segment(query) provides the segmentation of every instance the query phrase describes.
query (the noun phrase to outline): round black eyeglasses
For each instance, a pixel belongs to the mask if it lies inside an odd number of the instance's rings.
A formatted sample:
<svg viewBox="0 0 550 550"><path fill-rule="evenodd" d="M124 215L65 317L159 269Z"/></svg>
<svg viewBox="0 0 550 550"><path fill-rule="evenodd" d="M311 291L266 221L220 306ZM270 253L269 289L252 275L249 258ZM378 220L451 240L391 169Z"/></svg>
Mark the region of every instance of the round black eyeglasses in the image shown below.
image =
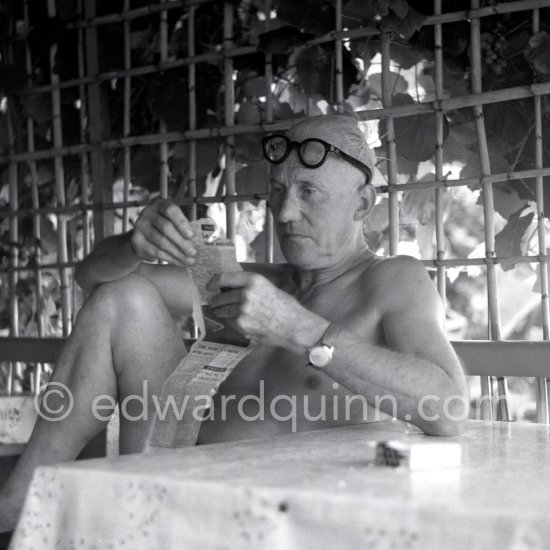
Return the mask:
<svg viewBox="0 0 550 550"><path fill-rule="evenodd" d="M279 164L283 162L290 154L293 149L296 149L300 161L305 167L312 168L317 168L324 164L327 158L329 153L333 153L365 173L367 185L371 180L372 176L371 170L368 166L329 143L317 138L310 138L306 139L301 142L291 141L286 135L280 134L273 134L262 137L262 143L264 156L270 163Z"/></svg>

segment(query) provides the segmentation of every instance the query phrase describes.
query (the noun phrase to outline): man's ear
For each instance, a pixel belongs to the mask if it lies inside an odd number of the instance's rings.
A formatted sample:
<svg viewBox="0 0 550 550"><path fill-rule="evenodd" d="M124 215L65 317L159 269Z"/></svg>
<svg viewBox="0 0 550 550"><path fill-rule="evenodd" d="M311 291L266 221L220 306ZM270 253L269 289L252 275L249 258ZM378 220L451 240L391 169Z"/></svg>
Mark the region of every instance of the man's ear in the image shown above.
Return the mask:
<svg viewBox="0 0 550 550"><path fill-rule="evenodd" d="M364 184L359 187L358 191L359 199L359 205L356 210L354 214L354 221L364 221L368 216L371 212L375 205L376 201L376 191L373 185L369 184Z"/></svg>

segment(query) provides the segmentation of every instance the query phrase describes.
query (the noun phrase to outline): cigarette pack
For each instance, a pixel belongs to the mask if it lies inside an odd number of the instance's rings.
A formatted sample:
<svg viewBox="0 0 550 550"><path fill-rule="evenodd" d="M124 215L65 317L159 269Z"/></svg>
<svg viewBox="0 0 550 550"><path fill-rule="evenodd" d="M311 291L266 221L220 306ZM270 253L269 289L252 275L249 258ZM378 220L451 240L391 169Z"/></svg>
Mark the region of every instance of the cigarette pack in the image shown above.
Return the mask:
<svg viewBox="0 0 550 550"><path fill-rule="evenodd" d="M375 464L386 466L405 466L412 470L418 470L457 467L461 462L461 446L458 442L430 441L406 442L398 440L389 440L376 442Z"/></svg>

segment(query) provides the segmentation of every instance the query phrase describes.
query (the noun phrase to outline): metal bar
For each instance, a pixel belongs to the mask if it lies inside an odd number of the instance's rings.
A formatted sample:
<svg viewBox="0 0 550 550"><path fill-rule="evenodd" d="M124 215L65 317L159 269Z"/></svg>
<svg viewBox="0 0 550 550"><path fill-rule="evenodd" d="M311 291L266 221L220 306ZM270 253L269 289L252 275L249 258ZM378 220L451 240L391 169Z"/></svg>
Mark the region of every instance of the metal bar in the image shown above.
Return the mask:
<svg viewBox="0 0 550 550"><path fill-rule="evenodd" d="M9 232L11 243L14 243L10 248L8 277L9 285L9 310L10 336L19 336L19 300L17 292L19 257L19 250L15 243L19 243L19 224L17 218L11 217L9 225ZM17 211L19 207L18 186L18 167L16 162L11 162L9 166L9 180L8 189L10 210ZM15 137L11 117L13 111L16 107L8 99L7 124L9 150L13 152L15 145ZM7 386L7 395L12 395L14 390L14 385L15 371L17 367L13 362L10 362L8 367ZM12 60L12 52L8 49L8 63Z"/></svg>
<svg viewBox="0 0 550 550"><path fill-rule="evenodd" d="M115 23L124 22L139 18L150 16L168 10L200 5L212 0L171 0L166 2L162 2L128 10L125 9L120 13L94 17L82 21L69 24L68 28L86 28L91 26L106 25Z"/></svg>
<svg viewBox="0 0 550 550"><path fill-rule="evenodd" d="M161 63L136 67L126 70L115 70L97 74L93 76L67 80L55 85L44 85L38 86L29 91L22 91L23 95L27 93L45 93L49 92L53 89L61 89L74 87L83 84L90 84L108 81L115 79L123 78L127 76L142 76L172 69L180 68L193 63L214 63L222 60L227 57L235 57L257 53L258 49L253 46L247 46L229 50L223 53L207 53L198 55L192 58L186 58L166 61L165 63ZM95 31L95 26L90 29ZM86 32L90 31L89 27Z"/></svg>
<svg viewBox="0 0 550 550"><path fill-rule="evenodd" d="M428 269L436 269L440 264L448 268L452 267L464 268L470 266L484 266L490 263L497 265L511 265L529 263L550 262L550 255L541 256L537 255L525 256L496 257L491 259L483 258L451 259L438 260L436 259L428 260L420 260L423 265ZM17 266L17 271L31 271L35 269L55 269L61 267L73 267L79 262L77 260L70 261L65 264L56 263L39 265L30 267L26 266ZM241 202L247 200L259 200L266 199L268 195L245 195L243 196L236 196L229 198L234 202ZM219 197L197 197L196 203L218 203L222 202ZM188 200L185 199L176 201L178 205L182 206L188 204L192 204ZM141 207L149 203L149 201L140 204ZM118 204L112 208L121 208Z"/></svg>
<svg viewBox="0 0 550 550"><path fill-rule="evenodd" d="M273 75L272 54L265 54L265 69L264 74L266 90L266 102L265 119L267 123L273 122L273 92L272 88L273 82ZM274 222L272 213L269 207L269 198L266 202L265 227L264 225L265 241L265 261L272 264L274 260ZM271 15L272 4L271 0L265 0L264 5L264 10L266 19L265 29L267 33L271 27Z"/></svg>
<svg viewBox="0 0 550 550"><path fill-rule="evenodd" d="M445 255L445 237L443 217L444 215L444 196L445 190L441 188L435 188L435 237L437 250L436 255L438 260L444 259ZM436 101L440 101L443 96L443 52L442 29L441 24L436 24L434 28L435 72L435 95ZM436 139L435 166L436 178L439 182L444 180L443 167L444 125L444 113L441 111L436 111L435 115L436 119ZM442 300L443 306L446 310L446 280L445 267L442 265L437 265L437 287ZM441 14L441 0L434 0L434 13L437 15Z"/></svg>
<svg viewBox="0 0 550 550"><path fill-rule="evenodd" d="M389 199L388 203L389 213L389 251L390 255L394 255L398 253L399 231L399 205L398 194L393 188L397 183L396 154L396 147L393 120L391 116L386 119L385 130L386 134L385 138L387 153L387 171L389 186ZM391 92L392 88L390 66L390 33L382 33L382 101L385 108L391 107L392 102L392 96Z"/></svg>
<svg viewBox="0 0 550 550"><path fill-rule="evenodd" d="M191 138L188 143L188 169L187 173L188 181L188 186L187 193L193 201L190 205L190 216L191 220L197 220L197 214L197 179L196 169L197 163L196 152L196 141ZM197 125L196 118L196 68L195 63L189 63L188 68L188 108L189 130L194 131ZM188 11L187 26L187 53L189 57L195 57L195 7L191 6ZM191 328L191 335L196 339L199 335L199 328L193 316Z"/></svg>
<svg viewBox="0 0 550 550"><path fill-rule="evenodd" d="M495 376L504 372L508 376L533 376L544 377L550 375L550 364L548 360L550 349L550 341L501 341L479 340L462 340L451 342L455 350L464 362L465 370L467 375L476 376L489 374ZM28 363L39 361L55 364L66 342L66 338L6 337L0 337L0 358L4 361L17 361Z"/></svg>
<svg viewBox="0 0 550 550"><path fill-rule="evenodd" d="M19 210L14 211L8 207L0 207L0 216L7 217L23 217L29 214L74 214L78 212L96 211L101 210L107 211L127 207L137 207L149 204L149 200L133 200L126 202L95 204L86 204L61 207L54 206L28 209L24 211ZM481 187L485 179L489 182L507 181L510 176L526 179L535 177L539 175L550 175L550 167L542 170L537 169L514 172L510 174L495 174L486 178L468 178L453 180L447 180L443 182L423 182L403 184L399 185L399 189L409 190L417 185L419 189L443 187L448 188L468 185L472 187ZM196 204L212 202L226 202L246 200L263 200L268 198L268 194L257 193L240 195L227 196L187 198L179 199L178 203L182 205L196 203ZM447 265L444 260L441 265ZM540 256L531 256L535 259ZM438 265L436 260L433 265ZM483 260L487 263L491 260Z"/></svg>
<svg viewBox="0 0 550 550"><path fill-rule="evenodd" d="M538 176L543 176L550 175L550 167L546 168L525 170L504 173L492 174L488 176L461 178L449 180L445 178L441 181L434 180L430 181L415 181L398 185L400 190L439 188L445 189L462 186L469 186L473 189L481 187L485 184L491 183L506 182L512 183L512 180L519 180L536 178ZM391 186L377 187L378 192L383 192ZM523 185L523 182L519 182L518 185Z"/></svg>
<svg viewBox="0 0 550 550"><path fill-rule="evenodd" d="M542 260L539 264L539 274L541 293L541 307L543 336L544 340L550 340L550 318L549 299L548 264ZM546 235L544 211L544 201L543 176L537 176L535 184L536 196L538 245L539 254L546 255ZM543 143L542 134L543 130L542 117L541 97L537 95L534 99L535 133L535 166L539 169L543 167ZM539 377L537 381L537 421L546 424L550 424L547 377ZM532 30L534 34L540 31L540 13L536 9L533 13Z"/></svg>
<svg viewBox="0 0 550 550"><path fill-rule="evenodd" d="M124 138L106 140L96 139L93 144L83 144L67 147L37 151L31 155L27 153L16 153L12 159L8 156L0 157L0 164L7 164L13 160L20 162L31 160L41 160L57 156L72 155L137 145L152 145L164 142L174 142L192 139L204 139L208 138L286 130L302 118L293 118L270 123L242 125L227 125L216 128L202 128L191 131L149 134ZM450 98L439 101L419 103L359 111L355 113L363 120L379 120L383 118L396 118L433 113L439 111L447 111L489 104L550 94L550 81L531 85Z"/></svg>
<svg viewBox="0 0 550 550"><path fill-rule="evenodd" d="M549 168L524 170L507 173L493 174L489 176L473 177L439 181L415 181L394 186L382 186L377 188L379 193L384 193L393 188L399 191L403 190L437 188L442 188L446 189L454 187L468 186L474 189L482 187L484 183L494 183L514 180L529 179L550 175L550 166ZM71 213L90 210L94 211L100 209L99 205L89 204L82 204L63 207L46 207L14 212L5 207L0 208L0 215L6 217L20 217L25 216L29 213L39 213L43 214L54 213ZM119 203L103 203L102 208L106 210L127 206L139 206L145 203L138 201L131 201L125 202L123 201ZM215 200L223 202L225 196L220 196ZM254 194L255 200L258 200L258 194Z"/></svg>
<svg viewBox="0 0 550 550"><path fill-rule="evenodd" d="M509 2L498 5L487 6L476 10L464 10L426 17L423 23L424 26L456 22L476 18L481 18L499 14L511 13L519 11L525 11L550 6L550 2L546 0L522 0L524 1ZM92 26L105 25L143 17L166 10L182 8L183 7L198 6L212 0L174 0L169 2L164 2L134 9L117 14L86 18L86 20L69 24L67 28L87 28ZM334 40L334 31L319 38L326 42ZM364 29L352 29L356 31L367 30L373 34L379 34L379 30L374 26ZM350 34L350 31L343 31L341 38L357 38L356 34Z"/></svg>
<svg viewBox="0 0 550 550"><path fill-rule="evenodd" d="M98 50L98 44L96 28L86 28L85 37L86 67L88 75L93 78L88 88L89 136L92 148L82 149L91 152L92 199L95 204L102 204L104 200L105 175L103 154L97 146L102 141L100 83L94 79L99 71L99 67L97 54ZM105 218L102 210L96 210L93 218L94 242L98 243L104 239L105 233ZM94 0L84 0L84 9L85 17L89 19L95 16L96 4Z"/></svg>
<svg viewBox="0 0 550 550"><path fill-rule="evenodd" d="M144 206L150 203L149 199L143 200L133 200L126 202L113 202L101 204L79 205L75 205L63 207L44 207L37 209L29 209L21 213L13 212L11 216L9 208L1 208L0 215L5 215L6 217L21 217L31 213L49 214L53 213L58 214L72 214L86 210L93 211L106 211L119 209L125 206L130 207L137 207ZM238 202L248 200L264 200L268 197L267 193L253 193L229 196L223 195L219 196L201 197L186 197L176 200L179 205L183 205Z"/></svg>
<svg viewBox="0 0 550 550"><path fill-rule="evenodd" d="M59 272L60 276L62 325L63 335L66 336L70 333L72 325L71 313L70 274L68 268L61 268ZM53 90L51 95L52 107L52 125L53 143L55 148L63 148L61 110L61 99L59 90ZM66 205L64 168L62 157L54 157L55 190L57 203L62 207ZM57 220L58 254L59 262L64 265L68 260L67 239L67 218L58 215ZM50 48L49 54L50 68L50 78L54 84L60 79L55 71L56 61L57 44L53 44ZM48 0L48 17L52 18L56 17L56 9L55 0Z"/></svg>
<svg viewBox="0 0 550 550"><path fill-rule="evenodd" d="M42 273L40 269L36 268L34 272L36 307L36 318L38 337L45 337L45 324L44 299L42 289ZM33 238L35 243L34 254L34 259L37 265L41 264L42 253L41 244L41 220L39 214L33 214ZM39 194L39 186L37 169L35 161L29 161L29 170L31 181L31 201L32 207L37 209L40 207ZM30 153L35 150L35 145L34 122L29 116L26 121L27 131L27 147ZM27 42L25 42L25 64L27 80L32 86L32 63L31 52ZM42 369L42 363L37 361L34 371L34 390L36 394L39 394ZM24 1L24 17L27 27L29 26L28 7L28 0Z"/></svg>
<svg viewBox="0 0 550 550"><path fill-rule="evenodd" d="M487 266L487 291L490 339L501 340L500 323L500 311L498 299L498 283L495 265L490 262ZM493 258L495 254L494 205L492 183L484 183L482 188L485 238L485 251L487 258ZM474 93L480 93L482 89L480 30L480 21L477 17L470 21L471 41L470 55L471 61L471 85ZM483 108L478 105L473 107L480 158L481 175L486 176L491 173L490 160L483 116ZM497 411L500 419L505 420L509 419L507 404L506 400L501 398L507 396L506 380L500 376L497 380L499 394L498 407ZM479 8L479 0L471 0L471 7L474 11Z"/></svg>
<svg viewBox="0 0 550 550"><path fill-rule="evenodd" d="M67 338L58 338L24 337L0 337L0 360L27 363L41 362L46 363L55 363L60 355L63 346Z"/></svg>
<svg viewBox="0 0 550 550"><path fill-rule="evenodd" d="M343 74L343 54L342 50L343 46L341 37L336 37L334 41L336 66L335 76L336 98L336 102L337 112L342 113L344 112L344 97ZM338 34L342 29L342 0L336 0L335 7L335 30Z"/></svg>
<svg viewBox="0 0 550 550"><path fill-rule="evenodd" d="M258 50L254 47L243 47L229 50L219 53L208 53L197 56L193 59L172 60L161 66L152 65L132 69L131 77L183 66L190 62L194 63L219 61L225 56L235 57L252 53ZM381 31L375 26L366 26L361 28L337 32L333 31L308 42L307 45L320 44L330 42L336 39L351 40L379 35ZM423 22L424 26L469 20L475 17L482 17L494 15L492 7L471 11L462 11L427 17ZM499 6L499 13L511 13L517 11L523 11L540 7L550 7L550 0L533 0L525 2L512 2ZM103 80L109 80L127 76L119 71L112 71L97 76ZM81 84L76 78L60 84L65 88ZM47 85L35 88L35 91L51 91ZM92 25L84 25L88 30ZM88 79L84 84L91 84ZM162 11L161 8L155 11Z"/></svg>
<svg viewBox="0 0 550 550"><path fill-rule="evenodd" d="M550 166L549 168L518 171L507 174L503 173L479 178L465 178L440 182L427 182L423 181L406 183L394 186L398 191L402 190L434 188L448 188L468 185L473 188L479 188L485 183L491 183L507 181L511 179L529 179L538 176L550 175ZM28 209L24 211L14 211L6 207L0 208L0 216L7 217L22 217L28 214L72 214L80 212L103 210L107 211L124 207L137 207L147 205L149 201L132 200L127 202L96 204L86 204L61 207L54 206ZM246 196L253 200L262 200L268 198L267 194L256 193L252 194L229 196L223 195L215 197L202 197L177 200L181 204L187 204L213 202L229 202L233 200L246 200ZM390 187L377 188L379 192L383 192Z"/></svg>
<svg viewBox="0 0 550 550"><path fill-rule="evenodd" d="M165 141L160 144L160 195L163 199L168 197L168 174L169 170L168 165L168 145ZM167 10L160 11L160 59L161 63L166 62L168 57L168 25ZM162 119L159 124L160 133L163 134L167 132L166 124Z"/></svg>
<svg viewBox="0 0 550 550"><path fill-rule="evenodd" d="M233 69L233 60L227 56L224 60L224 113L226 126L233 126L235 122L234 109L234 92ZM225 177L226 195L231 196L236 194L235 173L235 139L232 134L225 139ZM234 8L229 2L224 3L224 25L223 34L224 40L223 44L225 50L229 50L233 44ZM226 205L226 229L228 238L234 241L237 216L236 202L231 202Z"/></svg>
<svg viewBox="0 0 550 550"><path fill-rule="evenodd" d="M131 92L131 77L127 75L124 79L123 112L123 137L127 138L130 134ZM131 153L130 149L127 145L123 150L123 200L128 202L131 179ZM124 69L128 71L131 67L131 20L125 20L123 25L124 29ZM127 207L123 207L123 232L126 233L129 227L129 212ZM130 10L130 0L124 0L124 13Z"/></svg>
<svg viewBox="0 0 550 550"><path fill-rule="evenodd" d="M188 93L189 115L189 132L195 131L196 127L196 68L194 63L188 64ZM189 162L188 175L188 193L190 197L197 198L196 175L196 140L190 139L188 145ZM195 54L195 6L190 6L188 14L188 55L192 58ZM191 220L197 220L197 209L196 202L191 203Z"/></svg>
<svg viewBox="0 0 550 550"><path fill-rule="evenodd" d="M81 178L80 184L81 190L81 200L83 205L88 205L90 196L89 175L89 160L87 152L83 152L80 156L81 170L80 174ZM81 143L87 143L87 127L88 123L86 90L84 85L79 85L79 94L80 106L79 111L80 135ZM90 253L92 240L91 229L92 220L90 211L84 209L83 216L83 253L85 257ZM83 77L86 73L85 58L84 33L82 29L78 30L78 71L79 77ZM81 16L83 12L82 0L78 0L78 12Z"/></svg>
<svg viewBox="0 0 550 550"><path fill-rule="evenodd" d="M550 350L550 341L514 341L468 340L452 342L454 348L464 363L466 374L476 376L499 376L529 377L533 376L540 377L550 377L550 363L548 359Z"/></svg>

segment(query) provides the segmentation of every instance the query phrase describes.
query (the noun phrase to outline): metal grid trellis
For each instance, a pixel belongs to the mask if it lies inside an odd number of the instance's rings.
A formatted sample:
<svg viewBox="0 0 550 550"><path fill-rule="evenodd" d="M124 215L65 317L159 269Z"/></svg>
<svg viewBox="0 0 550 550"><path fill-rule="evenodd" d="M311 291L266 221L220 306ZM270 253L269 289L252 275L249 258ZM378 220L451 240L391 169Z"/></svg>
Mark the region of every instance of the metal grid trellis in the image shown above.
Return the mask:
<svg viewBox="0 0 550 550"><path fill-rule="evenodd" d="M122 229L130 229L129 210L147 203L130 197L132 174L131 151L136 146L157 146L160 171L158 192L162 197L168 197L169 145L186 142L188 170L187 197L178 198L178 204L191 206L191 217L196 218L199 204L225 203L227 235L235 239L238 202L268 198L266 193L236 194L234 143L239 136L286 129L297 119L275 120L271 96L274 78L272 56L265 53L264 73L266 97L264 122L257 124L237 124L235 117L235 61L238 57L259 52L254 46L234 46L233 32L236 9L233 2L224 3L223 43L221 50L197 55L195 49L195 16L197 7L210 0L176 0L132 9L131 0L125 0L120 14L96 16L95 0L78 0L79 19L68 26L78 32L78 77L61 80L55 71L55 43L50 50L50 83L33 86L31 50L26 51L27 94L49 95L52 112L52 147L37 150L34 135L34 120L26 119L27 137L26 150L16 150L8 116L10 144L9 154L0 158L0 164L9 166L9 206L0 209L2 216L9 217L11 243L18 243L21 218L32 214L34 239L41 240L41 221L47 216L55 218L58 243L58 261L42 262L40 246L31 267L21 264L17 247L12 247L8 271L10 290L10 336L19 336L17 285L20 272L33 271L38 301L42 301L43 273L53 269L59 272L63 336L69 334L74 311L71 270L79 259L70 256L67 244L67 223L76 215L83 223L83 252L89 253L93 240L101 240L108 225L104 216L122 208ZM342 24L342 0L335 0L334 31L309 41L308 45L333 43L335 50L334 90L336 111L343 112L345 101L342 52L346 41L376 36L381 39L382 85L382 108L356 111L363 120L384 120L387 157L387 182L390 254L398 253L400 232L399 199L403 191L434 189L436 257L424 260L425 265L436 270L437 288L445 301L447 268L480 265L486 270L489 338L502 339L497 271L498 264L537 263L539 268L543 338L550 340L550 317L548 293L548 260L543 203L543 176L550 176L550 167L544 167L542 136L542 96L550 94L550 81L483 92L481 73L480 19L494 15L530 10L532 14L532 31L537 32L540 26L540 9L550 7L550 0L521 0L481 7L479 0L471 0L468 10L442 14L442 0L434 0L434 15L426 18L423 24L434 28L435 89L434 100L410 105L392 105L391 59L392 37L390 32L382 32L374 25L348 30ZM536 163L533 169L492 173L483 113L484 107L495 103L532 98L535 113ZM139 135L131 134L132 83L136 78L187 66L188 84L188 127L176 132L168 131L164 122L160 122L157 132ZM496 257L493 184L515 179L533 179L536 184L538 255ZM444 195L452 188L461 186L482 189L486 256L477 258L445 258ZM398 118L431 113L436 120L434 137L435 177L432 181L411 181L404 184L398 181L394 121ZM446 178L443 169L444 118L446 112L470 108L474 113L481 168L481 177ZM455 97L445 97L443 64L444 24L469 21L471 46L471 93ZM198 64L219 62L223 65L224 123L217 127L198 127L197 120L196 68ZM197 196L197 141L213 137L223 138L225 169L225 193L218 196ZM158 28L158 63L132 66L131 35L133 22L144 17L154 19ZM124 86L122 136L117 138L106 136L102 121L101 84L117 79ZM98 28L115 24L120 24L124 63L123 70L100 72L97 61ZM67 91L76 91L79 103L80 143L67 145L63 140L61 113L61 95ZM172 9L185 14L187 57L174 59L168 56L168 14ZM40 205L37 161L53 160L56 201L54 206ZM122 200L114 200L104 176L108 175L106 155L115 150L122 150ZM64 158L79 158L80 168L79 189L80 205L68 204ZM32 209L18 209L18 165L28 165L32 195ZM539 379L537 387L539 421L549 421L547 380ZM266 261L273 261L273 220L267 211L265 227ZM482 385L484 394L506 393L506 379L498 379L493 389L493 380L486 378ZM44 313L37 314L37 335L46 336ZM270 29L271 0L265 0L265 31ZM56 0L45 0L50 18L56 15ZM499 401L501 418L509 417L504 402ZM8 392L12 391L13 375L9 375ZM25 0L25 17L28 24L28 4ZM4 57L9 61L9 47ZM36 382L41 374L37 368Z"/></svg>

